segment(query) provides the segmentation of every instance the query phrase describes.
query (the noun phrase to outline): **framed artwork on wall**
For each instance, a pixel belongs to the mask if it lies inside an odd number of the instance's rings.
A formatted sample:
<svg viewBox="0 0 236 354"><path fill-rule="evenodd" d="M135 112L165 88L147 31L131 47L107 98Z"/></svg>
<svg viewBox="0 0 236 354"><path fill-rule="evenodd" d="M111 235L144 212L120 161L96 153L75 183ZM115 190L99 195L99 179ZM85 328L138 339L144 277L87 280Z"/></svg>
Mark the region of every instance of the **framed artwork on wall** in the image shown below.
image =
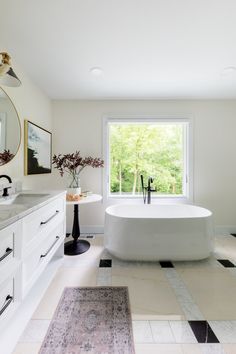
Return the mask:
<svg viewBox="0 0 236 354"><path fill-rule="evenodd" d="M25 119L24 126L24 154L25 152L24 165L25 175L30 175L51 173L52 169L52 133Z"/></svg>

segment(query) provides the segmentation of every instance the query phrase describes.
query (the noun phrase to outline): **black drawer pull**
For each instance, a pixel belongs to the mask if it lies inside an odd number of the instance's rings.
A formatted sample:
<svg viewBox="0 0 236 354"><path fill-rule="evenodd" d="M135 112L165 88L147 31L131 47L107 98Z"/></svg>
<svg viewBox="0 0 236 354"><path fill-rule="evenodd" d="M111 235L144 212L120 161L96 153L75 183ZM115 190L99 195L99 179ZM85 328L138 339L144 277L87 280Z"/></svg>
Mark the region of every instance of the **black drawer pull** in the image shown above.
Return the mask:
<svg viewBox="0 0 236 354"><path fill-rule="evenodd" d="M59 212L59 210L56 210L55 214L53 214L50 218L45 221L43 221L39 224L41 225L45 225L46 224L56 216Z"/></svg>
<svg viewBox="0 0 236 354"><path fill-rule="evenodd" d="M0 262L3 260L9 255L13 252L13 249L12 249L8 247L5 252L5 254L1 257L0 258Z"/></svg>
<svg viewBox="0 0 236 354"><path fill-rule="evenodd" d="M5 300L4 304L0 311L0 317L3 313L13 300L13 297L9 295L8 295Z"/></svg>
<svg viewBox="0 0 236 354"><path fill-rule="evenodd" d="M41 255L40 258L42 258L46 257L55 245L59 239L61 237L57 236L56 235L56 239L50 247L46 253Z"/></svg>

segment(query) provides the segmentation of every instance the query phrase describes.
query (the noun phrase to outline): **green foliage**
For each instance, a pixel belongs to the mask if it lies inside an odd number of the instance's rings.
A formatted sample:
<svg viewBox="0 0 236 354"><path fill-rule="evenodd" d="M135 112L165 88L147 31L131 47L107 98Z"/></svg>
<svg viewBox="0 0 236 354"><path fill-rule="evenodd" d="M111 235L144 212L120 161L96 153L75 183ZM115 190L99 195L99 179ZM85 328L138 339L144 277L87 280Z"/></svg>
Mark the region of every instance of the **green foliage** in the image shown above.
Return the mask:
<svg viewBox="0 0 236 354"><path fill-rule="evenodd" d="M141 192L140 175L144 174L144 181L147 181L149 175L154 178L153 187L157 189L157 194L174 194L178 195L183 193L182 187L183 173L183 125L179 124L137 124L121 124L111 123L110 128L110 192L118 194L128 193L134 195Z"/></svg>

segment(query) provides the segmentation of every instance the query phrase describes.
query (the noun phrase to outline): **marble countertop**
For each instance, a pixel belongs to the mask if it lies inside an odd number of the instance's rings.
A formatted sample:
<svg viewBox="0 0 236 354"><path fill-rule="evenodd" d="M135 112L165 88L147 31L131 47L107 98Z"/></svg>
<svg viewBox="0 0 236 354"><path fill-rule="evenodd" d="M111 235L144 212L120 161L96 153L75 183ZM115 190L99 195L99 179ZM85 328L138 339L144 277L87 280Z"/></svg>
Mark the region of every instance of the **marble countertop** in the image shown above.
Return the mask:
<svg viewBox="0 0 236 354"><path fill-rule="evenodd" d="M15 195L11 195L8 197L4 197L0 198L0 230L22 218L34 211L42 207L55 199L60 196L66 196L66 190L43 190L45 191L39 190L23 190ZM3 204L6 203L11 202L11 200L21 195L23 200L25 194L30 194L31 198L26 202L25 200L22 204L16 202L13 204ZM42 195L38 198L37 195ZM34 197L35 194L35 199Z"/></svg>

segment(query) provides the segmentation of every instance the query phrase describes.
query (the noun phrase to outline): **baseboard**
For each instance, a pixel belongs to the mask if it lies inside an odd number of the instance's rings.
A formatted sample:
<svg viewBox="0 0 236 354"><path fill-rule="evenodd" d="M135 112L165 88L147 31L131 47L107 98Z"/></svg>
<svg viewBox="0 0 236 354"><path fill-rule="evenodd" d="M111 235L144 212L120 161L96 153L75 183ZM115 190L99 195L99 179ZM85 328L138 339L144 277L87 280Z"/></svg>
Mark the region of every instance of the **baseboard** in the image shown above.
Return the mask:
<svg viewBox="0 0 236 354"><path fill-rule="evenodd" d="M215 236L217 237L222 236L226 236L232 233L236 233L236 225L216 225L215 228Z"/></svg>
<svg viewBox="0 0 236 354"><path fill-rule="evenodd" d="M215 235L216 237L221 236L226 236L230 234L231 233L236 233L236 225L216 225L215 228ZM102 225L85 225L80 228L82 234L103 234L104 232L104 226ZM72 231L68 230L69 233Z"/></svg>
<svg viewBox="0 0 236 354"><path fill-rule="evenodd" d="M90 225L84 225L86 226L81 226L81 228L80 229L82 234L103 234L104 232L104 226L102 225L94 225L88 226Z"/></svg>

